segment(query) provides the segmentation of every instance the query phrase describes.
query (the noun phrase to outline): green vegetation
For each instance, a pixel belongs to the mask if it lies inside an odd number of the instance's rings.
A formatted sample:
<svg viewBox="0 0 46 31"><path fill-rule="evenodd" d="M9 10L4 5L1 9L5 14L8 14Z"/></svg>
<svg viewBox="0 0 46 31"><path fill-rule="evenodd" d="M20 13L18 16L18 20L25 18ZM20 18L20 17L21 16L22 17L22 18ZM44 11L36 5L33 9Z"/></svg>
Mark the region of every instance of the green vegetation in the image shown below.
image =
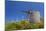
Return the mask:
<svg viewBox="0 0 46 31"><path fill-rule="evenodd" d="M14 22L6 24L5 27L5 31L14 30L20 30L31 29L37 29L45 27L44 26L43 22L37 23L32 23L28 21L24 20L22 21Z"/></svg>

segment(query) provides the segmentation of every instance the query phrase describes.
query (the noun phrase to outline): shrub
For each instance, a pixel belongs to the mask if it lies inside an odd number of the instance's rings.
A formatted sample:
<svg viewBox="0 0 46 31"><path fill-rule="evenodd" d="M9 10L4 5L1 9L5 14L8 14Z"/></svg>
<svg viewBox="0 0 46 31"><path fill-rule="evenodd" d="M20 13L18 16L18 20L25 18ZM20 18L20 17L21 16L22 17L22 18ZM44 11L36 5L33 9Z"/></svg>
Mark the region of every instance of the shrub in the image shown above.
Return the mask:
<svg viewBox="0 0 46 31"><path fill-rule="evenodd" d="M5 31L14 30L18 30L29 29L34 29L43 28L44 27L43 22L37 23L32 23L28 21L24 20L16 22L6 24L5 29Z"/></svg>

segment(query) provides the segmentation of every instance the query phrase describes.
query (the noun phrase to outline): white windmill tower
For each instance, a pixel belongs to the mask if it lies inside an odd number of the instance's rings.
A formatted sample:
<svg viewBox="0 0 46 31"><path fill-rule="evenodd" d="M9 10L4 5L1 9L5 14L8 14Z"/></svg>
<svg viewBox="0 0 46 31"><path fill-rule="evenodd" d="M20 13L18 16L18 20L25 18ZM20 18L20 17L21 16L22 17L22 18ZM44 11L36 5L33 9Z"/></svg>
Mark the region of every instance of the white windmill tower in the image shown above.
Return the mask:
<svg viewBox="0 0 46 31"><path fill-rule="evenodd" d="M35 23L39 23L40 21L40 12L38 11L33 11L33 19Z"/></svg>
<svg viewBox="0 0 46 31"><path fill-rule="evenodd" d="M40 12L38 11L29 11L28 17L28 21L35 23L40 23Z"/></svg>

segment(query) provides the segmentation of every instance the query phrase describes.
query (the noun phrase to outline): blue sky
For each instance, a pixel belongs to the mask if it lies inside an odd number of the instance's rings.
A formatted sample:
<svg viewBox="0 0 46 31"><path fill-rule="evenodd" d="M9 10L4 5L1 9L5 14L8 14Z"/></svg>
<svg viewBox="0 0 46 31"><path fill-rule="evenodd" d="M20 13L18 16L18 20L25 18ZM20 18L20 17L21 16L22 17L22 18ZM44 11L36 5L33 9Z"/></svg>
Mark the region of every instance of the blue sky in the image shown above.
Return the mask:
<svg viewBox="0 0 46 31"><path fill-rule="evenodd" d="M20 11L26 10L25 11L30 9L35 10L39 10L40 12L40 14L43 18L44 14L44 4L43 3L31 2L26 2L14 1L7 1L6 4L6 8L5 13L6 19L17 19L18 17L19 20L22 19L22 16L26 18L26 14L25 14L21 12Z"/></svg>

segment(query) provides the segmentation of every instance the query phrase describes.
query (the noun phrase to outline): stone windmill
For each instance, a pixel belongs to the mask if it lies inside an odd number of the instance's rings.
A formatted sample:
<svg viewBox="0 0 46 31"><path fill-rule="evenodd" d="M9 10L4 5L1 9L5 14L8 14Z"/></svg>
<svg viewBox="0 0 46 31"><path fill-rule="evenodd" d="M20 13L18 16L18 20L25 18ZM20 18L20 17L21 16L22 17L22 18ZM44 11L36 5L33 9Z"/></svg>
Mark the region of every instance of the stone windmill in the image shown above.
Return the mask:
<svg viewBox="0 0 46 31"><path fill-rule="evenodd" d="M40 12L38 11L33 11L30 10L26 11L22 11L28 15L27 18L27 20L31 22L36 23L40 22Z"/></svg>

